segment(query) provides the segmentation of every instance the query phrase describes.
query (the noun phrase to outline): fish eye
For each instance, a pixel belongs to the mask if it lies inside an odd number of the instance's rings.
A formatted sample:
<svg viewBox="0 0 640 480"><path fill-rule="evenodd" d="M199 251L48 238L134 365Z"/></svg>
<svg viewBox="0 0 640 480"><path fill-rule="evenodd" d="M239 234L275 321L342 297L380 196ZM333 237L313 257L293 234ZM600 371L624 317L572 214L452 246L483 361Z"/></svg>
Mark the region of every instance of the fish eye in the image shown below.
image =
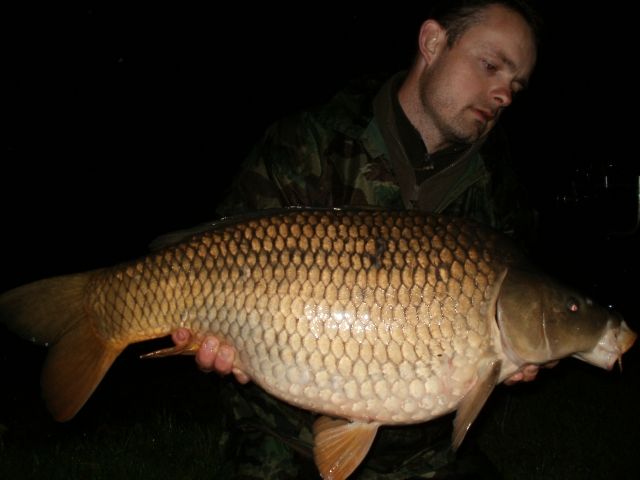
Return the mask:
<svg viewBox="0 0 640 480"><path fill-rule="evenodd" d="M587 297L585 300L585 303L589 306L593 306L593 302L591 298Z"/></svg>
<svg viewBox="0 0 640 480"><path fill-rule="evenodd" d="M574 298L572 297L568 299L567 305L567 309L571 312L576 313L574 312L578 312L579 308L579 306L577 300Z"/></svg>

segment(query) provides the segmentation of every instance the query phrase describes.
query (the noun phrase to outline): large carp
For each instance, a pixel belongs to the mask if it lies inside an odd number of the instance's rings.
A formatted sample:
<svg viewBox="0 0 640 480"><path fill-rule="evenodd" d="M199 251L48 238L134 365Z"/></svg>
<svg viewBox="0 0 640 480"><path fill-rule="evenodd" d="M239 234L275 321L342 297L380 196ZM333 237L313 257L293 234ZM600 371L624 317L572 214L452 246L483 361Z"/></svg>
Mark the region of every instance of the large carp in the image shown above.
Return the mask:
<svg viewBox="0 0 640 480"><path fill-rule="evenodd" d="M516 249L500 234L463 219L407 212L293 209L267 212L219 222L204 231L189 234L139 260L95 271L42 280L10 291L0 296L0 315L9 328L49 349L42 376L43 397L56 420L71 419L87 400L118 355L128 344L167 335L181 326L190 329L198 339L210 331L238 349L236 366L270 394L294 405L323 414L314 425L314 456L323 478L344 479L365 457L380 425L420 423L455 410L453 445L457 447L495 385L528 365L544 364L570 355L609 370L637 338L622 319L579 294L528 268Z"/></svg>

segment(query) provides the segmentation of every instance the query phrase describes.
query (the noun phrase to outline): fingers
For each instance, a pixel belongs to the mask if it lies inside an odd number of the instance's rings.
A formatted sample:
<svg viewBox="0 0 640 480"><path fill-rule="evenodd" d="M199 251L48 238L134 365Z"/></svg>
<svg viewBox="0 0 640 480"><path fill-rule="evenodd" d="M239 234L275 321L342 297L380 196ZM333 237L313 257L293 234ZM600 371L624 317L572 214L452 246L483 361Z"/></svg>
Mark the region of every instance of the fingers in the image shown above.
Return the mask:
<svg viewBox="0 0 640 480"><path fill-rule="evenodd" d="M535 365L528 365L524 367L523 372L523 377L522 381L527 382L533 381L536 377L539 370L539 366Z"/></svg>
<svg viewBox="0 0 640 480"><path fill-rule="evenodd" d="M220 374L225 375L231 373L235 356L235 351L232 346L225 344L221 344L218 350L218 353L215 359L214 370Z"/></svg>
<svg viewBox="0 0 640 480"><path fill-rule="evenodd" d="M249 376L244 372L238 368L233 366L235 359L235 350L232 346L225 344L221 344L218 350L218 354L215 360L215 365L214 370L218 373L224 375L231 373L233 373L237 381L242 384L247 384L250 380Z"/></svg>
<svg viewBox="0 0 640 480"><path fill-rule="evenodd" d="M505 380L504 383L507 385L513 385L520 382L528 382L533 381L536 377L540 367L537 365L530 364L524 366L518 371Z"/></svg>
<svg viewBox="0 0 640 480"><path fill-rule="evenodd" d="M234 368L235 354L235 350L232 346L225 343L221 343L217 337L209 336L205 338L200 348L196 353L196 361L200 369L205 372L210 372L214 371L219 374L224 375L231 373L235 375L236 379L241 383L248 383L249 377L238 368Z"/></svg>
<svg viewBox="0 0 640 480"><path fill-rule="evenodd" d="M235 359L235 348L225 343L221 343L217 337L210 335L205 338L195 353L195 359L198 366L202 371L206 373L215 371L217 374L226 375L233 373L238 382L242 384L247 384L250 380L248 375L238 368L233 366ZM190 330L183 328L178 328L172 334L172 339L177 348L184 346L192 342L192 336Z"/></svg>
<svg viewBox="0 0 640 480"><path fill-rule="evenodd" d="M187 329L181 327L172 332L172 340L177 347L184 347L190 342L191 338L191 332Z"/></svg>
<svg viewBox="0 0 640 480"><path fill-rule="evenodd" d="M220 344L219 340L213 336L207 336L196 353L196 362L199 368L204 372L208 373L216 369L216 361Z"/></svg>
<svg viewBox="0 0 640 480"><path fill-rule="evenodd" d="M517 372L511 376L503 382L507 385L513 385L523 380L524 376L522 372Z"/></svg>
<svg viewBox="0 0 640 480"><path fill-rule="evenodd" d="M241 384L247 384L250 380L249 376L242 371L242 370L235 368L233 368L232 371L237 381Z"/></svg>

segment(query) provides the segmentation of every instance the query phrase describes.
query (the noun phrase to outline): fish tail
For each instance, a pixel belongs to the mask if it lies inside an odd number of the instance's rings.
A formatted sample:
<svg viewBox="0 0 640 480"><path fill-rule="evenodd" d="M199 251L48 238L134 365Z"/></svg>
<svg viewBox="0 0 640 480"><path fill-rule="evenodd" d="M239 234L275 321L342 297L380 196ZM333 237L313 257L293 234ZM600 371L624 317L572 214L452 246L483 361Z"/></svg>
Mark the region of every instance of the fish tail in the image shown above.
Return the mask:
<svg viewBox="0 0 640 480"><path fill-rule="evenodd" d="M41 381L43 396L48 409L57 421L70 420L86 402L116 358L126 346L114 344L99 336L94 329L90 311L86 306L85 297L91 273L85 273L46 279L22 286L0 295L0 321L17 334L35 343L49 346L49 351L43 369Z"/></svg>

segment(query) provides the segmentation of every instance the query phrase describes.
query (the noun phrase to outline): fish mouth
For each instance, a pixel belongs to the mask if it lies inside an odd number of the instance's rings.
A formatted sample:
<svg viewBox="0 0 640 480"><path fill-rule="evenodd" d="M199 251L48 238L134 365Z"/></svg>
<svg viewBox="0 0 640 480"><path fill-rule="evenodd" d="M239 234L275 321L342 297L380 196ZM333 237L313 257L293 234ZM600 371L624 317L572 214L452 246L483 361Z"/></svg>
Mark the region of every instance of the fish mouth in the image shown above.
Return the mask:
<svg viewBox="0 0 640 480"><path fill-rule="evenodd" d="M632 347L638 335L630 329L625 321L621 321L618 327L611 327L611 320L603 335L595 347L590 352L581 352L574 354L574 357L596 366L609 370L613 369L614 366L617 362L622 370L622 355Z"/></svg>
<svg viewBox="0 0 640 480"><path fill-rule="evenodd" d="M617 337L620 351L618 358L618 364L621 371L622 371L622 355L626 352L632 347L635 342L637 338L637 334L630 329L626 323L627 322L622 321L621 323L620 330Z"/></svg>

